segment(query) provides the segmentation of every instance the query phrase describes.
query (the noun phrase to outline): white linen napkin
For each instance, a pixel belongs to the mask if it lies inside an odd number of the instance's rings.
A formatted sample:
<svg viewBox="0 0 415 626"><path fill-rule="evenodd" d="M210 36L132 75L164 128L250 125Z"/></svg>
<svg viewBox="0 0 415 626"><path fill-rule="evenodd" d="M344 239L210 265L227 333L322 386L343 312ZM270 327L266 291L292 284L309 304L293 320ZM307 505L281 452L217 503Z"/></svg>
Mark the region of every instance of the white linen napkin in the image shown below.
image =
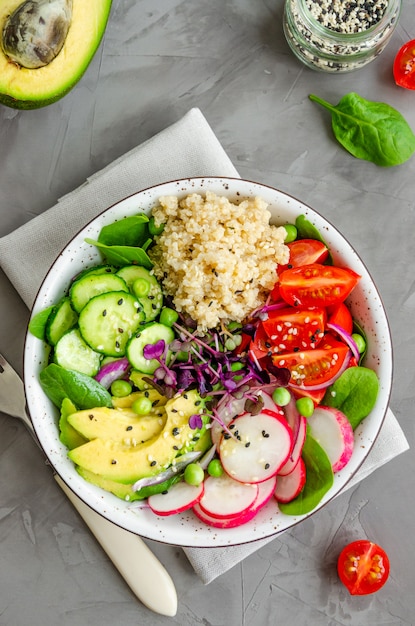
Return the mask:
<svg viewBox="0 0 415 626"><path fill-rule="evenodd" d="M80 187L59 200L57 204L8 235L0 239L0 265L28 307L32 305L42 281L55 259L73 236L90 220L116 202L142 189L175 179L200 176L239 176L200 110L194 107L183 118L92 176ZM222 574L273 539L269 538L241 546L218 548L185 548L185 553L197 573L205 584ZM407 441L393 413L389 410L379 436L365 462L346 488L350 487L366 477L377 468L409 448Z"/></svg>

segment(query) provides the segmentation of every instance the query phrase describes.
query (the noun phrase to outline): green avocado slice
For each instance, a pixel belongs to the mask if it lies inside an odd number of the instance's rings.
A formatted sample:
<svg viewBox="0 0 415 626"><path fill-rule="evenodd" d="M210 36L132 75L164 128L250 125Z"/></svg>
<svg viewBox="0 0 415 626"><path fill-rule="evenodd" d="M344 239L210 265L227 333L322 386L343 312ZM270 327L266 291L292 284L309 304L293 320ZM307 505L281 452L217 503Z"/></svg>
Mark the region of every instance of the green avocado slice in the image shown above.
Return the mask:
<svg viewBox="0 0 415 626"><path fill-rule="evenodd" d="M35 109L49 105L66 95L82 77L93 57L101 41L106 27L110 12L112 0L73 0L73 8L72 19L66 39L60 52L49 64L39 68L31 69L24 68L10 61L0 44L0 103L16 109ZM23 0L2 0L0 8L0 36L3 30L7 17L12 13L22 4Z"/></svg>

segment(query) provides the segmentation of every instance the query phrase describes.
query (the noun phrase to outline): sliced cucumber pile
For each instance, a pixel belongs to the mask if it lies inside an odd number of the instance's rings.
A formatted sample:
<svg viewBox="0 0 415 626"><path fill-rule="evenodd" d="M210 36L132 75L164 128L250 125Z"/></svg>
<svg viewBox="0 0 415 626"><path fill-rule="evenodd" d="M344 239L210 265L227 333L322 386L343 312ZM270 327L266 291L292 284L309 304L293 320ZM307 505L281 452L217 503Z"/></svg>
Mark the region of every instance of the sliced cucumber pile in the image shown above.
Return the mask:
<svg viewBox="0 0 415 626"><path fill-rule="evenodd" d="M100 265L84 271L76 277L68 292L51 310L45 323L44 338L52 348L51 361L64 368L95 377L108 359L127 357L133 369L139 374L147 375L153 373L160 363L155 359L145 359L144 349L147 344L154 344L161 340L165 342L167 350L175 335L171 327L160 322L160 315L163 310L163 296L161 288L152 272L142 266L130 265L119 268L108 265Z"/></svg>

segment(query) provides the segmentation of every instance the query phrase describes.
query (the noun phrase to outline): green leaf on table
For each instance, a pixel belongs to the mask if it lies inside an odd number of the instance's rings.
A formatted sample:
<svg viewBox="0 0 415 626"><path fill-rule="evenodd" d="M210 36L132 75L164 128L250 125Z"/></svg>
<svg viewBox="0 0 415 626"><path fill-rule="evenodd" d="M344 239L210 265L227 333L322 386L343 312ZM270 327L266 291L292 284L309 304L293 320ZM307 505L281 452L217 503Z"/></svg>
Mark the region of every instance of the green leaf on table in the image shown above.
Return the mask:
<svg viewBox="0 0 415 626"><path fill-rule="evenodd" d="M366 100L357 94L353 92L344 96L337 105L333 105L313 94L308 97L331 112L332 120L332 128L335 136L339 143L356 158L367 160L384 167L402 164L410 158L415 151L415 136L411 128L405 119L396 109L385 103Z"/></svg>
<svg viewBox="0 0 415 626"><path fill-rule="evenodd" d="M316 507L327 492L333 486L334 477L331 463L325 451L315 439L310 434L309 429L307 429L307 434L303 448L302 455L306 468L306 482L304 487L300 494L293 500L287 503L279 503L279 508L282 513L289 515L303 515L309 513Z"/></svg>
<svg viewBox="0 0 415 626"><path fill-rule="evenodd" d="M375 372L371 369L361 366L347 368L341 375L327 390L322 402L322 404L336 408L340 410L346 415L354 429L358 426L363 419L372 411L376 401L379 389L379 381Z"/></svg>
<svg viewBox="0 0 415 626"><path fill-rule="evenodd" d="M112 401L110 393L99 383L94 379L82 373L66 369L56 364L51 363L40 372L39 378L41 387L50 400L60 409L63 401L67 397L78 409L88 409L102 406L112 408Z"/></svg>

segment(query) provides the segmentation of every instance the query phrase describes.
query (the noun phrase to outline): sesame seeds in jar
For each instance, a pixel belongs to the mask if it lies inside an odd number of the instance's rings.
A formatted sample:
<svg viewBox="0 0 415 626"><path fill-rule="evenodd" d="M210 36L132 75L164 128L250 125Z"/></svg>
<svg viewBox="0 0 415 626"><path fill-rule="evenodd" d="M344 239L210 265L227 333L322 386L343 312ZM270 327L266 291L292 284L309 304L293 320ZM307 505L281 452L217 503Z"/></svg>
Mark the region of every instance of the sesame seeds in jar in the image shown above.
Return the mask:
<svg viewBox="0 0 415 626"><path fill-rule="evenodd" d="M295 55L306 65L313 69L328 72L348 72L364 66L381 53L390 39L398 20L401 6L401 0L286 0L283 25L287 41Z"/></svg>

